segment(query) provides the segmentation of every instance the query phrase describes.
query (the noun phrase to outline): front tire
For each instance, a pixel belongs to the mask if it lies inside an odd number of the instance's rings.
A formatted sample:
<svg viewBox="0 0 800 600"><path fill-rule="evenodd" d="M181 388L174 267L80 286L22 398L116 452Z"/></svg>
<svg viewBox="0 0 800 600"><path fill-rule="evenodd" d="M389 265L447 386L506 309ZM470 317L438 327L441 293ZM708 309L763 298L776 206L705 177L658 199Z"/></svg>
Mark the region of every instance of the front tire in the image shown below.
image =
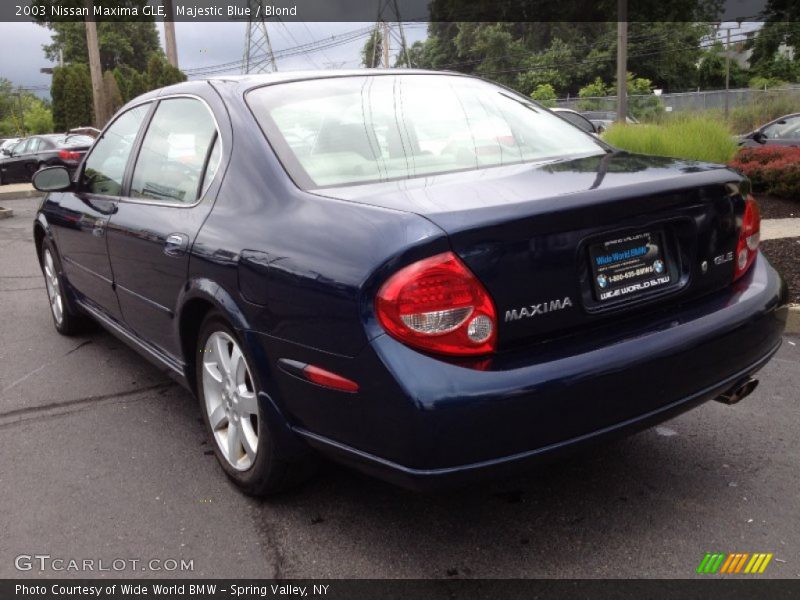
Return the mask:
<svg viewBox="0 0 800 600"><path fill-rule="evenodd" d="M45 281L48 299L55 328L62 335L71 336L86 332L89 324L87 318L82 315L73 313L68 304L65 295L65 289L63 276L60 263L53 244L45 237L42 242L41 251L41 266Z"/></svg>
<svg viewBox="0 0 800 600"><path fill-rule="evenodd" d="M219 314L211 313L206 318L201 328L197 346L196 388L203 418L216 458L228 477L245 493L254 496L265 496L285 490L306 479L309 472L309 462L288 459L278 439L272 432L259 398L260 385L244 346L235 332Z"/></svg>

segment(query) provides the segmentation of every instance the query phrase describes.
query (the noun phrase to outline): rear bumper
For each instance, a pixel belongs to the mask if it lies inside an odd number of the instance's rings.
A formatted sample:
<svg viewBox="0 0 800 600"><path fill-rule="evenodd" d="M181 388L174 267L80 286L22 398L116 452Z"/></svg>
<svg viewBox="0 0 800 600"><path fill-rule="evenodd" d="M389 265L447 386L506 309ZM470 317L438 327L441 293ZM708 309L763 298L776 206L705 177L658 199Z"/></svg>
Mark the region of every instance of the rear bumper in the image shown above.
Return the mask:
<svg viewBox="0 0 800 600"><path fill-rule="evenodd" d="M522 472L542 463L602 441L632 434L674 417L726 392L738 382L755 373L768 362L781 345L779 341L766 356L746 369L735 374L716 385L652 411L580 436L530 450L489 460L449 467L423 469L407 467L299 428L293 430L299 434L313 447L332 459L382 479L407 488L423 491L430 491L491 478L497 478Z"/></svg>
<svg viewBox="0 0 800 600"><path fill-rule="evenodd" d="M778 349L787 316L786 289L780 277L763 257L759 257L750 273L729 290L661 314L627 322L622 331L593 334L590 339L568 339L497 358L482 370L466 368L416 352L387 336L378 336L356 360L326 355L306 358L361 383L359 394L344 394L312 386L295 378L281 379L281 406L293 430L315 448L337 460L406 487L426 489L470 481L488 475L508 474L531 464L604 438L621 435L654 425L726 392L738 381L758 371Z"/></svg>

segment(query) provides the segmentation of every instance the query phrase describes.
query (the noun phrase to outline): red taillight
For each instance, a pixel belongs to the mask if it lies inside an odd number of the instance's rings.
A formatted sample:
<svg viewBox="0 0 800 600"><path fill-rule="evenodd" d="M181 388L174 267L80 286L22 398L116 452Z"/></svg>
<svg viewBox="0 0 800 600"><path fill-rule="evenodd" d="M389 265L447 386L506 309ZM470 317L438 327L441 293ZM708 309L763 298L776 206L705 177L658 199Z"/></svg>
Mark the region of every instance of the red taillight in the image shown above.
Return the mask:
<svg viewBox="0 0 800 600"><path fill-rule="evenodd" d="M493 302L480 282L452 252L446 252L417 262L398 271L381 288L376 297L376 310L379 321L389 334L408 345L434 352L453 355L473 355L489 353L495 349L497 322Z"/></svg>
<svg viewBox="0 0 800 600"><path fill-rule="evenodd" d="M77 152L65 150L59 150L58 154L61 159L66 160L77 160L80 158L81 154Z"/></svg>
<svg viewBox="0 0 800 600"><path fill-rule="evenodd" d="M760 237L760 216L758 206L755 200L752 196L748 195L746 199L746 204L738 240L735 257L734 280L735 281L745 274L753 263L758 252Z"/></svg>

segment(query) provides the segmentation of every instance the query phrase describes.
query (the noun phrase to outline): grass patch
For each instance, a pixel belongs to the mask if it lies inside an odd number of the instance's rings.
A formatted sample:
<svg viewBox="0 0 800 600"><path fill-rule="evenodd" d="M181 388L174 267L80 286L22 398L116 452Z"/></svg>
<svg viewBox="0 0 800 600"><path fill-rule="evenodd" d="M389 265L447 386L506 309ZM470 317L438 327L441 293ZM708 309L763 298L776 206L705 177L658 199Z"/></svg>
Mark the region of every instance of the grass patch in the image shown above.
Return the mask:
<svg viewBox="0 0 800 600"><path fill-rule="evenodd" d="M622 125L616 124L609 128L603 136L606 141L612 145L630 152L720 163L728 163L737 151L737 145L725 124L717 120L687 116L671 119L661 124Z"/></svg>

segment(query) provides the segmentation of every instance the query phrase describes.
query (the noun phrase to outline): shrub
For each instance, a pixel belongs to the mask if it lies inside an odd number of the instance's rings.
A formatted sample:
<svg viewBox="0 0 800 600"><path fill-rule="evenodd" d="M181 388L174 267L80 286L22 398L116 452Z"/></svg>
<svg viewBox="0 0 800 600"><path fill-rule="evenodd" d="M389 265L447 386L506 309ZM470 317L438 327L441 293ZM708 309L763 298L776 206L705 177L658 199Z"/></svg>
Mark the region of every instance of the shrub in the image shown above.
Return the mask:
<svg viewBox="0 0 800 600"><path fill-rule="evenodd" d="M651 124L629 125L614 124L604 135L604 139L615 146L630 152L721 163L727 163L735 155L737 144L724 125L718 121L709 119L687 117L666 122L660 125Z"/></svg>
<svg viewBox="0 0 800 600"><path fill-rule="evenodd" d="M731 167L735 168L750 179L754 190L789 198L800 199L800 148L773 146L766 146L757 148L742 148L730 163Z"/></svg>
<svg viewBox="0 0 800 600"><path fill-rule="evenodd" d="M551 108L556 106L556 94L554 88L549 84L539 84L531 94L531 98L547 108Z"/></svg>

